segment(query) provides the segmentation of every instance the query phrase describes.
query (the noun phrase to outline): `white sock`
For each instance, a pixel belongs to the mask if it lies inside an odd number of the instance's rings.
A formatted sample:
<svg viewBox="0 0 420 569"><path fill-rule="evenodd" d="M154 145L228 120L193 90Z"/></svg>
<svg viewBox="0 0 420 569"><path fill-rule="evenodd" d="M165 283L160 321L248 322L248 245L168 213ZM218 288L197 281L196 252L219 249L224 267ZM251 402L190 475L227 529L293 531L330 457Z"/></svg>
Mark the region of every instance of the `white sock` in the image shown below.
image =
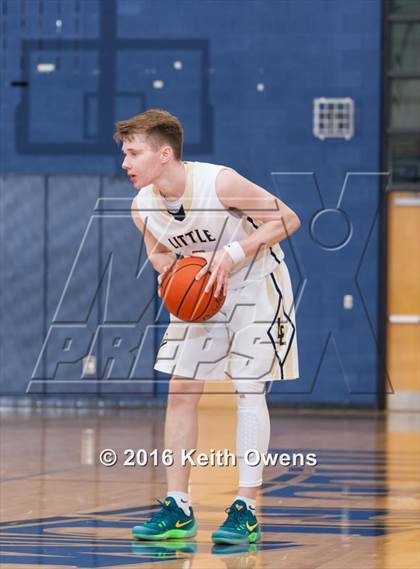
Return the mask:
<svg viewBox="0 0 420 569"><path fill-rule="evenodd" d="M255 515L256 504L256 500L251 498L238 495L235 499L236 500L242 500L246 504L248 509Z"/></svg>
<svg viewBox="0 0 420 569"><path fill-rule="evenodd" d="M188 494L183 492L177 491L172 491L167 493L167 497L172 497L175 501L178 506L179 507L183 510L186 515L189 516L190 514L190 506Z"/></svg>
<svg viewBox="0 0 420 569"><path fill-rule="evenodd" d="M269 447L270 429L270 419L264 390L266 385L256 380L233 380L236 392L237 410L236 446L239 468L239 488L246 487L257 487L262 484L263 476L263 469L264 465L262 459L257 466L252 466L245 461L246 452L250 449L256 449L262 455L267 453Z"/></svg>

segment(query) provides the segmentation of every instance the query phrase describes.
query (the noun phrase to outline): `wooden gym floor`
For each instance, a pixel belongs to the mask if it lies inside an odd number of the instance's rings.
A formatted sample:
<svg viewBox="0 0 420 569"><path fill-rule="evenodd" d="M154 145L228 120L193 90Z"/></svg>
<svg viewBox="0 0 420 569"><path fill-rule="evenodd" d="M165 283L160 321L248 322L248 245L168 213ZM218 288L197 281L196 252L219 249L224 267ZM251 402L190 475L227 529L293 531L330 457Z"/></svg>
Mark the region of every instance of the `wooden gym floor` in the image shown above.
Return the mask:
<svg viewBox="0 0 420 569"><path fill-rule="evenodd" d="M1 546L3 567L132 567L137 564L150 568L185 569L292 567L299 569L417 569L420 565L418 532L418 502L419 458L418 419L415 414L395 413L385 417L372 413L301 413L272 410L272 432L270 450L315 452L319 461L316 467L292 468L272 466L265 468L265 481L258 502L264 538L257 546L212 548L210 533L224 518L224 510L234 497L237 473L234 467L195 467L192 474L191 493L199 527L197 539L182 542L148 543L132 542L130 528L147 517L165 492L165 466L127 467L120 462L114 467L103 467L97 458L101 449L112 448L121 456L125 448L163 448L164 409L105 411L43 411L27 414L8 411L3 413L1 429ZM234 413L228 407L217 410L202 409L200 415L200 450L227 448L234 451Z"/></svg>

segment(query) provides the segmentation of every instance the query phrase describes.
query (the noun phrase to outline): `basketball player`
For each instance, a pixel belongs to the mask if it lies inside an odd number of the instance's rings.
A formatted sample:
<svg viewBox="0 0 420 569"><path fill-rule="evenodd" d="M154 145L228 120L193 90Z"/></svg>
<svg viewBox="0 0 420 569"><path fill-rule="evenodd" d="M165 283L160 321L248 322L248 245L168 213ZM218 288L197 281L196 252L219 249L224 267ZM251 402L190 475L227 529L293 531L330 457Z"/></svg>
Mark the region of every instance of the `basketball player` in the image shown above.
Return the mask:
<svg viewBox="0 0 420 569"><path fill-rule="evenodd" d="M116 124L115 140L122 143L122 151L125 156L122 166L138 193L132 204L132 216L135 224L143 234L150 262L158 273L158 284L180 256L200 255L208 261L196 277L211 272L206 291L216 282L215 295L225 294L225 304L215 316L203 323L185 323L172 315L156 359L155 369L171 374L165 425L165 448L173 450L174 464L167 468L167 496L161 503L161 508L150 520L133 528L133 538L148 540L192 537L196 535L196 524L188 493L189 465L180 465L181 449L197 448L197 408L205 381L231 378L235 387L237 406L236 454L239 466L239 493L227 511L227 518L211 536L216 543L240 544L258 541L260 533L255 511L257 490L262 484L262 464L251 467L243 457L248 449L255 449L262 454L268 451L270 423L265 394L266 381L298 379L298 359L293 297L289 275L279 243L300 228L299 218L285 203L228 167L205 163L182 161L183 130L177 118L164 110L153 109Z"/></svg>

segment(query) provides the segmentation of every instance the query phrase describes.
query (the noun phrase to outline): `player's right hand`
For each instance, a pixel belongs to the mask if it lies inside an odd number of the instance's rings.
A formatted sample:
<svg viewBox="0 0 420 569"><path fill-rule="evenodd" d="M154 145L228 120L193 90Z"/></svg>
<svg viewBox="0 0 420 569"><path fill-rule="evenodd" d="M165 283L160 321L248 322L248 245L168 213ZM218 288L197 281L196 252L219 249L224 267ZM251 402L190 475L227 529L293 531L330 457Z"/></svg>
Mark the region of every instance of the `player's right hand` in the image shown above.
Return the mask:
<svg viewBox="0 0 420 569"><path fill-rule="evenodd" d="M163 280L166 274L172 267L172 265L171 264L164 266L161 272L158 276L157 278L158 286L158 294L160 298L161 296L160 287L161 287Z"/></svg>

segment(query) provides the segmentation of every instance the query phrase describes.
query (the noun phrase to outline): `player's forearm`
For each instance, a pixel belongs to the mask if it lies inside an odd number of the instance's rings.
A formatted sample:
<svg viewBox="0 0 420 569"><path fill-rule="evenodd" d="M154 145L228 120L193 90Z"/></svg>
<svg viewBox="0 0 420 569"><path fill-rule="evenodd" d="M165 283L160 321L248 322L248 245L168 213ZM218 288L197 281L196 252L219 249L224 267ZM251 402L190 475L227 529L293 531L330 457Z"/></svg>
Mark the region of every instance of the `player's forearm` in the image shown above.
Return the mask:
<svg viewBox="0 0 420 569"><path fill-rule="evenodd" d="M162 253L153 253L149 255L149 260L154 268L160 274L166 266L171 265L176 262L176 257L175 253L169 252L164 252Z"/></svg>
<svg viewBox="0 0 420 569"><path fill-rule="evenodd" d="M284 218L279 221L270 221L262 224L255 232L239 242L243 249L247 257L255 255L260 249L262 245L273 245L287 238L300 228L300 221L297 215L294 215L287 218Z"/></svg>

